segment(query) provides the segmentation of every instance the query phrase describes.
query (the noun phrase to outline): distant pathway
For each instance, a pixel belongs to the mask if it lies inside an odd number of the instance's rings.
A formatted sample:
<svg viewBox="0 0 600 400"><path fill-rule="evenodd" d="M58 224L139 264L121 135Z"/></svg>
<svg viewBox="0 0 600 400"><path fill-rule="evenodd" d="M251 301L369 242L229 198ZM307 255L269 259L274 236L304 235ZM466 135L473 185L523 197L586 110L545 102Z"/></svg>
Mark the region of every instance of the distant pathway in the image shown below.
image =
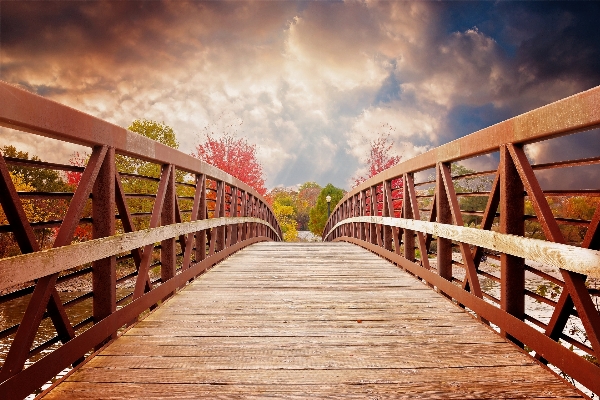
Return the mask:
<svg viewBox="0 0 600 400"><path fill-rule="evenodd" d="M260 243L237 253L204 275L134 327L48 394L44 399L121 398L250 398L354 398L358 399L409 398L555 398L578 397L578 393L554 375L431 289L391 264L354 245L337 243L291 244L285 243Z"/></svg>

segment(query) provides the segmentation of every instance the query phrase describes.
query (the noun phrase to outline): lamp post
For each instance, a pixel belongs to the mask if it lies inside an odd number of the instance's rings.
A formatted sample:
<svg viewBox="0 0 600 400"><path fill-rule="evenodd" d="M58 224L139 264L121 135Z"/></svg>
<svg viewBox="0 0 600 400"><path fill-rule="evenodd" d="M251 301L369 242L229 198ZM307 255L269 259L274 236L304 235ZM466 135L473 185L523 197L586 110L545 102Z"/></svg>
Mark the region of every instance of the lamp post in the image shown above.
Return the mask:
<svg viewBox="0 0 600 400"><path fill-rule="evenodd" d="M330 208L331 196L329 195L327 195L326 198L328 213L328 219L330 216Z"/></svg>

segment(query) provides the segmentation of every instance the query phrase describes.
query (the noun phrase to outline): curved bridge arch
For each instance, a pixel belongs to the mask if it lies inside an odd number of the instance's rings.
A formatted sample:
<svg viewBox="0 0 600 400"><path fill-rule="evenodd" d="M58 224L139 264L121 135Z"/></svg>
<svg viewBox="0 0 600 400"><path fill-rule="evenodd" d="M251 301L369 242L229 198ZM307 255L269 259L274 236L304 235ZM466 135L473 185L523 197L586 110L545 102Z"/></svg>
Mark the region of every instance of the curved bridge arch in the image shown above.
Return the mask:
<svg viewBox="0 0 600 400"><path fill-rule="evenodd" d="M120 127L4 83L0 81L0 126L89 147L92 153L85 168L0 156L0 203L9 224L0 225L0 233L12 235L22 255L0 260L0 291L16 285L22 288L0 295L0 304L19 299L28 304L21 320L9 326L0 327L0 340L12 337L10 349L0 371L0 392L3 398L22 398L33 392L70 365L78 364L144 313L154 308L196 277L236 251L259 241L281 241L282 233L270 206L260 194L238 179L193 157ZM20 192L14 187L8 165L34 169L54 170L81 173L81 180L72 193ZM58 199L68 202L67 213L58 220L32 221L26 210L29 201L45 201L51 204ZM156 165L159 177L120 172L116 167L117 154ZM76 278L91 275L92 290L67 301L62 300L55 288L58 283L72 282ZM85 301L92 302L92 315L75 322L67 311L74 305ZM123 184L125 180L151 182L154 192L126 192ZM35 232L43 229L55 229L55 237L50 249L42 250L44 243L39 243ZM51 320L57 334L40 342L37 337L43 320ZM72 243L77 230L87 224L94 240ZM146 200L147 210L131 212L131 200ZM117 299L117 285L129 284L128 294ZM130 268L121 276L117 276L117 264Z"/></svg>
<svg viewBox="0 0 600 400"><path fill-rule="evenodd" d="M551 364L595 393L600 393L600 316L597 305L599 292L596 288L586 286L587 277L600 278L600 206L590 220L578 220L554 216L547 198L555 196L600 196L600 190L542 190L534 171L548 169L600 164L600 157L531 165L524 150L525 145L600 127L600 88L594 88L463 137L396 165L367 180L346 194L333 211L324 229L324 241L346 241L373 251L416 276L462 307L467 308L483 322L495 326L500 333L534 355L540 361ZM451 172L451 164L471 158L499 152L498 169L455 176ZM560 291L557 301L526 287L526 274L534 274ZM563 224L585 227L586 233L579 247L567 245L559 226ZM526 298L552 306L552 315L547 323L526 312ZM490 176L488 190L474 190L457 193L456 181ZM460 199L466 196L486 198L485 209L474 212L460 209ZM525 237L525 221L537 222L546 240ZM583 340L563 332L569 318L579 319ZM500 274L480 268L483 255L499 261ZM487 279L500 285L499 296L483 291L480 279ZM465 227L463 215L477 216L477 229ZM415 179L419 172L433 171L435 178ZM553 266L558 275L546 273L539 265ZM525 214L526 199L534 210L534 215Z"/></svg>
<svg viewBox="0 0 600 400"><path fill-rule="evenodd" d="M0 201L9 224L0 226L0 234L12 233L23 255L0 260L0 290L22 283L23 288L0 296L0 304L20 298L29 304L20 322L0 330L0 338L12 338L12 347L0 371L0 391L8 398L23 398L70 365L76 364L138 318L200 274L234 252L259 241L280 240L282 233L266 200L239 180L190 156L106 122L0 82L0 125L67 142L89 146L92 154L85 168L10 158L0 155ZM596 88L512 119L447 144L384 171L348 193L334 211L326 226L326 240L345 241L365 247L402 267L476 315L483 323L496 325L504 336L533 351L540 361L549 362L596 393L600 393L598 358L600 350L600 320L594 304L599 290L586 287L586 276L599 276L600 208L589 222L555 217L545 197L555 195L598 195L600 191L543 192L534 174L535 170L600 163L600 158L562 161L558 163L531 165L524 154L523 145L600 127L600 88ZM18 192L11 181L8 165L82 173L81 181L73 193ZM454 182L466 176L452 177L450 163L497 151L500 155L499 169L472 174L467 177L495 176L487 192L457 193ZM31 221L23 205L31 199L68 199L68 210L61 220ZM487 197L487 207L479 212L482 234L465 227L458 199L466 195ZM158 165L159 178L119 172L114 165L117 154ZM87 274L92 276L92 291L64 302L56 290L57 283L66 282ZM525 287L525 271L539 276L561 288L557 301L535 293ZM580 247L564 245L559 222L586 227L587 232ZM525 298L532 298L553 307L554 312L547 324L526 313ZM154 181L156 193L126 193L122 181L129 179ZM72 323L67 311L72 305L86 301L93 302L93 315ZM525 219L538 221L548 241L538 241L524 237L523 224ZM571 317L580 318L587 340L578 340L562 332ZM42 250L34 232L40 229L57 229L52 250ZM73 234L83 223L93 226L93 240L72 245ZM40 343L35 341L42 320L51 320L58 334ZM479 268L484 254L501 262L500 277ZM150 199L152 206L148 212L131 212L128 201L141 198ZM526 264L527 259L559 267L559 278ZM482 289L481 277L501 283L498 299ZM118 283L133 281L130 293L120 299L115 298ZM435 170L436 179L415 183L415 174L428 169ZM115 264L130 262L135 269L117 278ZM434 238L437 245L435 269L428 257L417 257L431 252ZM524 215L523 207L526 193L536 215ZM423 221L421 200L429 198L428 221ZM431 187L431 194L417 192L418 185ZM558 343L558 339L576 347L577 353ZM178 178L178 171L194 179L184 181ZM453 260L453 248L460 252L460 261ZM463 278L454 274L454 266L464 271ZM144 219L149 229L142 224L135 224L136 217ZM54 350L36 362L36 357L50 349ZM177 191L182 187L192 191L186 196ZM490 231L498 217L499 232ZM189 202L190 210L183 210L183 201Z"/></svg>

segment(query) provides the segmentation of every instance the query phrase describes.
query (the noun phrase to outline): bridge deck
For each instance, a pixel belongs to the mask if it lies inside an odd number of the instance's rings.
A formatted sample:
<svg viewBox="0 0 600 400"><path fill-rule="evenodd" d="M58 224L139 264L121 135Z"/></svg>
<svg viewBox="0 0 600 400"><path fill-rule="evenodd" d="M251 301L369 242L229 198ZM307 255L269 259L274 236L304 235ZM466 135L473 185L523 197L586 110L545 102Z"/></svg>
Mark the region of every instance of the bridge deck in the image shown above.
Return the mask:
<svg viewBox="0 0 600 400"><path fill-rule="evenodd" d="M391 264L360 248L347 244L299 244L265 243L252 246L234 255L196 281L134 327L54 389L44 398L258 398L273 397L296 398L552 398L579 397L578 392L432 290Z"/></svg>

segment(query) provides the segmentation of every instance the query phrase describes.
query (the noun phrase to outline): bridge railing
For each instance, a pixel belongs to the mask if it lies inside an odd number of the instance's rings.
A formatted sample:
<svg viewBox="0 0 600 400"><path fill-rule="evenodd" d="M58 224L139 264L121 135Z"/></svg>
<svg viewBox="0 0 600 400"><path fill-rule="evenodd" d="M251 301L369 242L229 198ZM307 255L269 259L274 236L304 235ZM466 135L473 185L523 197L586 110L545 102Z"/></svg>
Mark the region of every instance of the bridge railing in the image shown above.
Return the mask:
<svg viewBox="0 0 600 400"><path fill-rule="evenodd" d="M0 126L31 133L32 141L39 135L89 148L89 158L84 165L56 164L0 154L0 310L0 392L3 399L22 398L35 391L62 371L83 361L143 314L153 309L193 279L232 253L258 241L280 240L282 233L270 207L259 193L236 178L193 157L107 122L0 82ZM45 180L37 189L23 183L25 175ZM52 180L59 185L49 190L42 186Z"/></svg>
<svg viewBox="0 0 600 400"><path fill-rule="evenodd" d="M382 172L353 189L340 201L328 221L322 238L327 241L347 241L368 249L397 264L461 306L541 361L595 393L600 395L600 298L600 180L600 157L560 159L542 163L532 164L527 156L542 148L549 149L587 141L586 145L599 150L598 131L589 131L600 127L600 88L595 88L495 125L436 148ZM481 164L481 159L498 162L497 170L471 171L459 166ZM576 181L587 174L590 178Z"/></svg>

